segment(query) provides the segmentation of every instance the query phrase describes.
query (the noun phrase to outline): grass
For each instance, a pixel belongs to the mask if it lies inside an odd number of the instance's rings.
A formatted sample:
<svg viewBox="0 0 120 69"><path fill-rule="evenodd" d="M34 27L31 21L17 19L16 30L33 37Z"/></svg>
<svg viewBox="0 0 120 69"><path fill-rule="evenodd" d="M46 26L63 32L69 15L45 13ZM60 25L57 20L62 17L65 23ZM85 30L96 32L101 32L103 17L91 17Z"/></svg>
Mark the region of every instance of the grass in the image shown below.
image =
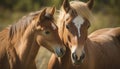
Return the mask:
<svg viewBox="0 0 120 69"><path fill-rule="evenodd" d="M100 13L94 13L94 21L91 25L90 30L89 28L89 33L90 33L98 29L105 28L111 27L109 28L116 27L120 27L120 18L119 20L120 17L112 14L106 14L102 13L98 12Z"/></svg>

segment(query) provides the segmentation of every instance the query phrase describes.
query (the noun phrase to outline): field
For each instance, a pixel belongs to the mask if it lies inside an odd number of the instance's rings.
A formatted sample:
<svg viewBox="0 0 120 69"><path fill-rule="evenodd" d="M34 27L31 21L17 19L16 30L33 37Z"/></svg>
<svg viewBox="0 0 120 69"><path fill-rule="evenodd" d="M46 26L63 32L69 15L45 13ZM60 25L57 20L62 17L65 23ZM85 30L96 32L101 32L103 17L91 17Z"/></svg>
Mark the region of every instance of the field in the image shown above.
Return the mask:
<svg viewBox="0 0 120 69"><path fill-rule="evenodd" d="M92 23L90 29L89 28L89 33L90 33L96 30L101 28L112 27L120 27L120 20L119 16L111 14L102 13L100 12L96 12L98 13L93 13L94 17L94 23ZM4 12L0 12L0 30L1 30L10 25L14 23L18 20L24 15L28 14L28 12L24 13L26 12L22 13L24 12L14 12L6 11L3 13ZM46 48L41 47L37 56L36 59L37 68L40 69L47 69L47 66L51 53L45 49Z"/></svg>
<svg viewBox="0 0 120 69"><path fill-rule="evenodd" d="M36 64L38 69L47 69L47 65L50 57L52 53L51 53L47 50L45 48L41 47L38 54L36 58L36 63L38 64Z"/></svg>

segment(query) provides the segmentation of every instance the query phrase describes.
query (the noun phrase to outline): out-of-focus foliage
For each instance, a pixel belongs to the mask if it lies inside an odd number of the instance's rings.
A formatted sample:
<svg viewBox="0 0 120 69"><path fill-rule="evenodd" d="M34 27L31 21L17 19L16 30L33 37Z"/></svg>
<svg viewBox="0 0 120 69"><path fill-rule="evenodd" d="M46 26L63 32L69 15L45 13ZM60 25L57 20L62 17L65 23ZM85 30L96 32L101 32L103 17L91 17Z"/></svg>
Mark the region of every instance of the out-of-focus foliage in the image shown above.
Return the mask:
<svg viewBox="0 0 120 69"><path fill-rule="evenodd" d="M11 23L13 23L18 20L21 16L26 15L26 13L38 10L42 8L42 7L49 6L54 6L58 9L59 9L61 5L63 0L0 0L0 28L2 28ZM116 25L120 26L120 0L93 0L95 1L93 10L92 11L94 12L96 20L98 21L95 23L97 26L94 25L95 30L96 28L111 27L118 26ZM78 0L81 1L87 2L89 0ZM70 0L68 1L72 1L74 0ZM101 25L106 24L103 26Z"/></svg>
<svg viewBox="0 0 120 69"><path fill-rule="evenodd" d="M17 11L15 10L24 11L36 10L39 9L40 7L47 6L57 6L57 8L59 8L63 0L0 0L0 10L2 8L6 8L12 10L14 10ZM119 10L120 10L120 5L119 7L120 3L120 0L95 0L95 9L96 11L102 9L104 9L104 11L107 7L107 11L109 9L114 9L110 12L114 11L115 12ZM89 0L80 0L86 2ZM69 0L71 1L73 0Z"/></svg>
<svg viewBox="0 0 120 69"><path fill-rule="evenodd" d="M0 0L0 10L9 9L9 10L18 11L26 11L37 10L42 7L47 6L55 6L59 7L62 0Z"/></svg>

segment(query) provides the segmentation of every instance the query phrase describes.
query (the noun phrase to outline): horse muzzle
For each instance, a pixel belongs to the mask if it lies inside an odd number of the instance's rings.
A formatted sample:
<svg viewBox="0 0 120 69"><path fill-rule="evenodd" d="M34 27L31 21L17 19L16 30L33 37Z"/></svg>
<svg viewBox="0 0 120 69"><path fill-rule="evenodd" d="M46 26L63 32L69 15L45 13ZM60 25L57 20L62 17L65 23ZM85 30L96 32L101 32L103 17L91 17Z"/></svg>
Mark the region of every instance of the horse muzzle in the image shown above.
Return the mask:
<svg viewBox="0 0 120 69"><path fill-rule="evenodd" d="M76 53L72 53L72 61L75 65L79 65L80 64L83 62L85 57L85 53L82 53L80 57L77 56Z"/></svg>
<svg viewBox="0 0 120 69"><path fill-rule="evenodd" d="M62 57L65 53L66 49L65 51L65 48L55 48L55 50L54 51L57 56L58 57Z"/></svg>

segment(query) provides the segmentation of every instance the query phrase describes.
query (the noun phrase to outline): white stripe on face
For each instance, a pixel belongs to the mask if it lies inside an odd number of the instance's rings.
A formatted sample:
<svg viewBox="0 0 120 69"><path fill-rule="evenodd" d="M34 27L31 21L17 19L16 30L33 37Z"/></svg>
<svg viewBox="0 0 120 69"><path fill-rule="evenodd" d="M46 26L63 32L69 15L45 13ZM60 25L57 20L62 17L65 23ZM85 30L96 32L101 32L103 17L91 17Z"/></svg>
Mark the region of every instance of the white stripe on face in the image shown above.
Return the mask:
<svg viewBox="0 0 120 69"><path fill-rule="evenodd" d="M75 45L72 46L71 51L72 53L75 52L75 51L77 47L76 43ZM76 36L72 38L72 42L73 41L77 42L77 36Z"/></svg>
<svg viewBox="0 0 120 69"><path fill-rule="evenodd" d="M79 60L80 58L83 52L84 53L85 53L84 48L84 46L80 47L76 46L72 46L71 51L71 56L73 53L77 53L76 54L78 58Z"/></svg>
<svg viewBox="0 0 120 69"><path fill-rule="evenodd" d="M78 46L72 46L71 51L71 53L74 53L77 47Z"/></svg>
<svg viewBox="0 0 120 69"><path fill-rule="evenodd" d="M53 23L51 23L51 25L55 31L56 28L56 25Z"/></svg>
<svg viewBox="0 0 120 69"><path fill-rule="evenodd" d="M76 27L78 31L78 35L80 38L80 28L83 23L84 23L84 19L80 16L77 16L73 21L73 22Z"/></svg>

